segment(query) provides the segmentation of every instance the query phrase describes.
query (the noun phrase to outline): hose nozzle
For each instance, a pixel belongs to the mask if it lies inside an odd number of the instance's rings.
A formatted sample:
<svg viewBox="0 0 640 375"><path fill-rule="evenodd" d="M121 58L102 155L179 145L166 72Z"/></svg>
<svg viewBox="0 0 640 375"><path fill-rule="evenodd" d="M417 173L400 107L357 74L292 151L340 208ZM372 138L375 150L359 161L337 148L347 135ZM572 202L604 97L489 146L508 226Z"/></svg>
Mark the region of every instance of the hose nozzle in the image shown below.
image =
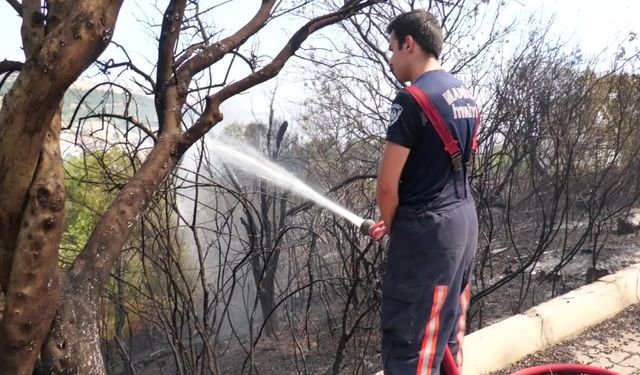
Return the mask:
<svg viewBox="0 0 640 375"><path fill-rule="evenodd" d="M360 232L364 235L369 235L369 231L370 229L375 223L373 220L367 219L363 221L360 226Z"/></svg>

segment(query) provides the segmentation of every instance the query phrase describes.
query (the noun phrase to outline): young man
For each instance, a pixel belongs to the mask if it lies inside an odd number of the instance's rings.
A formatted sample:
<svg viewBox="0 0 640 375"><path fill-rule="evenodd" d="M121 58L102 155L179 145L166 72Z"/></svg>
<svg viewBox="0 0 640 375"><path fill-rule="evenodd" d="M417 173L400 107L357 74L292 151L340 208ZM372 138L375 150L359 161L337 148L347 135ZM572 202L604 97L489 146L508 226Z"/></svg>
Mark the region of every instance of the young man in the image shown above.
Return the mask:
<svg viewBox="0 0 640 375"><path fill-rule="evenodd" d="M410 374L439 375L446 345L448 345L458 368L462 366L462 342L464 335L466 309L469 301L469 284L477 242L478 225L475 204L471 196L468 181L472 153L475 149L475 136L479 121L479 110L472 96L462 83L441 68L439 61L443 40L442 32L438 20L428 12L417 10L397 16L389 25L387 31L390 35L391 65L396 77L403 82L411 82L412 86L398 92L391 108L387 140L378 176L378 202L383 221L373 229L372 237L379 238L388 230L390 237L386 270L384 278L381 324L382 336L382 356L385 375Z"/></svg>

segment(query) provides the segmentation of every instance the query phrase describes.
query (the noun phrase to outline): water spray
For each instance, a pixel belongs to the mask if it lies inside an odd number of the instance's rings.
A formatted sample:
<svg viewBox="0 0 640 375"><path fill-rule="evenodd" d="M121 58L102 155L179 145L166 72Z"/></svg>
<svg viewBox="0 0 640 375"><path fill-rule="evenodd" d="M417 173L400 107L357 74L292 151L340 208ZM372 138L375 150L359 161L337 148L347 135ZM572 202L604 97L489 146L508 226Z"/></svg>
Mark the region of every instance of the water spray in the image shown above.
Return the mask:
<svg viewBox="0 0 640 375"><path fill-rule="evenodd" d="M343 217L358 227L363 235L370 236L370 228L377 223L372 220L362 218L321 194L306 184L301 180L263 155L252 147L230 138L221 136L208 139L208 144L212 149L217 157L222 161L225 168L232 178L236 179L235 175L228 170L229 166L256 176L275 185L288 190L293 193L311 200L320 206L330 210L336 214ZM386 245L386 235L382 242Z"/></svg>

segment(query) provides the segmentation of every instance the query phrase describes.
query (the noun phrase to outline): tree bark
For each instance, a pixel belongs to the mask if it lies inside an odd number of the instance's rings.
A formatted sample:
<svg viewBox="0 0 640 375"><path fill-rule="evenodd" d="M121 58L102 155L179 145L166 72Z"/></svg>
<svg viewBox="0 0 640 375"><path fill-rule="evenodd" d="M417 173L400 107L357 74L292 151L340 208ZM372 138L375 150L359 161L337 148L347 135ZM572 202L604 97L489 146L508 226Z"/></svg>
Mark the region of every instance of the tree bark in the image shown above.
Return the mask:
<svg viewBox="0 0 640 375"><path fill-rule="evenodd" d="M61 302L57 309L50 333L42 350L41 363L36 374L41 375L66 375L71 374L94 375L106 375L106 370L103 362L98 325L98 303L86 297L86 291L73 282L66 282L62 291ZM84 284L91 284L94 280L86 280Z"/></svg>
<svg viewBox="0 0 640 375"><path fill-rule="evenodd" d="M66 90L106 47L110 41L122 0L98 0L89 2L76 2L72 9L68 9L65 1L54 1L48 17L52 19L56 17L64 21L56 21L47 26L46 36L39 1L23 1L23 24L22 31L26 60L16 80L3 100L3 105L0 111L0 189L3 193L0 197L0 286L6 291L13 254L28 194L34 175L45 135Z"/></svg>
<svg viewBox="0 0 640 375"><path fill-rule="evenodd" d="M59 142L60 122L60 104L67 89L97 57L109 43L122 0L97 0L89 2L71 2L67 0L51 0L47 2L47 15L42 13L40 0L24 0L21 4L22 25L21 32L25 61L16 80L4 98L0 114L0 219L0 287L5 293L5 309L0 326L0 374L32 374L43 343L50 331L56 308L60 305L60 278L57 259L59 242L62 234L65 197ZM77 300L77 307L84 305L84 300Z"/></svg>
<svg viewBox="0 0 640 375"><path fill-rule="evenodd" d="M5 312L0 323L0 374L31 374L35 362L52 322L60 289L59 272L57 261L59 244L63 230L63 223L65 195L63 180L62 160L60 155L59 136L61 124L61 107L59 107L50 125L39 159L33 182L30 189L12 260L11 271L5 297Z"/></svg>

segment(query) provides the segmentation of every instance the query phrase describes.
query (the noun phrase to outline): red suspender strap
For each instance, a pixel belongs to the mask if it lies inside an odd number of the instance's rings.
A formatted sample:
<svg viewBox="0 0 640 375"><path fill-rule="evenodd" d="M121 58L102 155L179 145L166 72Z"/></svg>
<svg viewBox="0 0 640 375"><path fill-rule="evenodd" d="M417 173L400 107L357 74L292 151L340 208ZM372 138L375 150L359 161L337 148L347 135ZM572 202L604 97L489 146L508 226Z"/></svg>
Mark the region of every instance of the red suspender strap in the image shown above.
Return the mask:
<svg viewBox="0 0 640 375"><path fill-rule="evenodd" d="M417 102L431 123L441 139L443 141L445 150L453 157L456 153L460 153L460 149L457 141L454 139L450 130L428 97L416 86L412 85L405 88Z"/></svg>
<svg viewBox="0 0 640 375"><path fill-rule="evenodd" d="M416 86L406 86L405 89L414 99L419 105L429 120L444 144L445 151L450 155L453 167L457 170L461 167L461 153L458 141L454 139L449 127L445 124L443 119L426 94ZM474 132L472 140L471 150L474 154L477 149L477 136L480 126L480 111L478 110Z"/></svg>
<svg viewBox="0 0 640 375"><path fill-rule="evenodd" d="M455 140L450 130L433 104L428 97L415 85L405 87L405 90L411 95L421 108L431 123L437 133L444 144L445 151L450 155L453 168L458 171L462 166L461 153L458 141Z"/></svg>

